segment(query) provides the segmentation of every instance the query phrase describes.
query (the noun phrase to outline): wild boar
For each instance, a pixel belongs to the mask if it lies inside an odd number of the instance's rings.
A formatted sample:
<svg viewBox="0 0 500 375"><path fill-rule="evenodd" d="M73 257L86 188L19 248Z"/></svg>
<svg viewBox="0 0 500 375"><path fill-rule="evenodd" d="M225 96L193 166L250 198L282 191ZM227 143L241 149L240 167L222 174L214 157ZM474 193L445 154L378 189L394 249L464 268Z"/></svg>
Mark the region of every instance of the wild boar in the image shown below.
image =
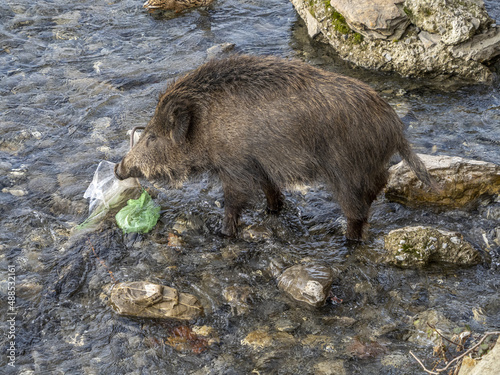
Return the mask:
<svg viewBox="0 0 500 375"><path fill-rule="evenodd" d="M319 69L302 62L270 57L237 55L224 59L210 61L172 83L160 98L154 114L137 143L115 168L117 178L142 177L152 180L162 179L173 185L180 185L193 174L208 171L218 176L222 183L225 205L222 233L229 236L236 234L240 214L252 196L261 189L265 195L269 212L278 213L283 204L282 190L305 183L322 182L331 189L347 219L346 238L356 240L362 239L363 229L368 219L370 206L385 185L388 177L387 167L390 157L397 152L408 163L419 179L432 186L432 180L422 162L412 150L403 133L403 124L393 109L369 86L355 79Z"/></svg>

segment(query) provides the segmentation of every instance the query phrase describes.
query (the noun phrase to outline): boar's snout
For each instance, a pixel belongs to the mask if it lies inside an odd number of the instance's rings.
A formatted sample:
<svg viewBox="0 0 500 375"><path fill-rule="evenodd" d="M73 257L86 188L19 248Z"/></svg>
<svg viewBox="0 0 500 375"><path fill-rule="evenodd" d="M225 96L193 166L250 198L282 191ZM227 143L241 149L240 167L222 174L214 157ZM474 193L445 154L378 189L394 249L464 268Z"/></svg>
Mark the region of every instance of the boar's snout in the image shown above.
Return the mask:
<svg viewBox="0 0 500 375"><path fill-rule="evenodd" d="M125 156L119 163L115 165L114 169L114 173L117 179L123 180L134 177L139 178L144 176L139 167L131 163L130 157Z"/></svg>
<svg viewBox="0 0 500 375"><path fill-rule="evenodd" d="M114 168L114 173L115 177L119 180L124 180L125 178L121 176L123 172L121 171L122 167L121 167L123 160L119 162L121 163L117 163Z"/></svg>

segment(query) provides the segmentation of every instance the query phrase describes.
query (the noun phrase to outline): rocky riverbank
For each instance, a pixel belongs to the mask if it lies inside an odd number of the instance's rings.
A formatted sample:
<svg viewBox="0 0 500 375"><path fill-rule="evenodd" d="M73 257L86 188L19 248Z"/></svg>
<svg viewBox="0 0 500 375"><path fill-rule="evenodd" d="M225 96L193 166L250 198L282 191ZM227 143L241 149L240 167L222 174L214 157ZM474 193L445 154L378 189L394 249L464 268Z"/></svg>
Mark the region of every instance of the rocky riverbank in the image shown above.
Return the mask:
<svg viewBox="0 0 500 375"><path fill-rule="evenodd" d="M437 77L444 78L456 76L466 80L485 82L492 81L493 75L491 67L500 55L500 28L486 11L483 0L365 0L354 2L343 0L290 0L298 13L307 25L309 36L330 44L343 59L366 68L384 71L394 71L406 77Z"/></svg>

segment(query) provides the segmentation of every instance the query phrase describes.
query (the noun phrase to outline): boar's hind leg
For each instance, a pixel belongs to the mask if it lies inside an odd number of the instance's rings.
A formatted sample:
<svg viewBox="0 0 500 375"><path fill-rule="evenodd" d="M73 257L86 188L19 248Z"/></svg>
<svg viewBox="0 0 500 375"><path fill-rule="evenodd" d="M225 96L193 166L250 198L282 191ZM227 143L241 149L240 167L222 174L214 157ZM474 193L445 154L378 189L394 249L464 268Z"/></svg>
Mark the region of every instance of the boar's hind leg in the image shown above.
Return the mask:
<svg viewBox="0 0 500 375"><path fill-rule="evenodd" d="M347 225L346 238L350 240L362 240L363 236L363 230L368 221L369 211L372 203L376 198L382 187L379 188L379 183L377 186L369 191L358 189L352 189L344 192L340 198L340 202L342 210L347 218Z"/></svg>
<svg viewBox="0 0 500 375"><path fill-rule="evenodd" d="M346 238L350 240L362 240L363 234L363 229L364 227L367 222L367 218L365 219L355 219L348 217L347 218L347 225Z"/></svg>
<svg viewBox="0 0 500 375"><path fill-rule="evenodd" d="M283 196L279 188L273 182L268 179L266 179L261 185L267 201L267 209L268 213L274 214L278 214L283 206L284 202Z"/></svg>
<svg viewBox="0 0 500 375"><path fill-rule="evenodd" d="M242 210L245 206L248 200L249 195L239 190L234 188L232 184L223 181L223 188L225 204L225 211L222 229L222 234L231 237L235 236L237 232L237 227L239 222L239 218Z"/></svg>

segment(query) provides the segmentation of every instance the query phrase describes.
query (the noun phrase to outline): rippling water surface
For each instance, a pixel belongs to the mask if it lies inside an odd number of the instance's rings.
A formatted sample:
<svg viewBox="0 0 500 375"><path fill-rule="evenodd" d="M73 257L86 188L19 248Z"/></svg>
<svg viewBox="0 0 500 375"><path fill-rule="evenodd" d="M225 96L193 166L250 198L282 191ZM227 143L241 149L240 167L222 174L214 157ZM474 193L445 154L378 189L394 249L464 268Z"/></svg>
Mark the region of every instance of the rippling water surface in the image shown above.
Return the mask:
<svg viewBox="0 0 500 375"><path fill-rule="evenodd" d="M268 218L262 202L242 217L246 223L273 229L273 235L261 242L225 240L216 235L222 219L222 193L217 181L200 180L177 190L160 190L156 199L165 211L158 226L148 235L123 235L111 219L84 237L72 235L71 229L86 218L89 204L82 197L100 160L118 161L128 150L127 129L148 123L159 95L170 80L206 61L208 47L223 43L234 43L236 52L300 58L318 66L360 78L374 86L402 115L414 115L406 133L418 152L463 156L500 164L500 94L498 81L490 86L447 86L429 81L410 81L391 75L368 72L338 60L329 49L312 43L288 0L216 0L211 7L178 14L145 12L140 1L48 1L6 0L0 3L0 292L2 313L8 311L8 265L14 266L16 281L15 327L16 367L7 366L8 335L1 336L0 372L47 374L230 374L269 373L296 374L319 373L321 368L342 365L348 374L417 374L420 370L407 351L420 349L418 345L407 341L412 329L411 318L420 312L434 308L459 327L466 325L479 332L500 328L500 272L498 257L500 202L469 212L455 211L439 213L423 209L411 210L380 198L374 205L368 244L354 246L343 243L341 210L321 187L287 194L286 210L279 219ZM417 222L462 232L469 241L490 254L491 262L469 269L432 267L422 270L400 270L378 262L383 250L383 235L390 230ZM199 297L206 308L206 316L190 324L120 317L109 308L107 294L112 281L110 271L119 281L146 280L170 285ZM340 272L332 291L345 302L313 310L297 304L279 292L269 264L278 261L286 266L310 260L327 262ZM376 339L385 350L374 358L358 358L348 347L357 338ZM165 239L176 223L187 223L183 247L169 247ZM182 337L183 326L212 328L212 341ZM229 286L251 291L250 297L237 305L223 296ZM254 331L266 333L273 343L248 345L247 335ZM494 0L485 1L492 17L500 19L500 6ZM5 317L1 323L6 333L10 326Z"/></svg>

